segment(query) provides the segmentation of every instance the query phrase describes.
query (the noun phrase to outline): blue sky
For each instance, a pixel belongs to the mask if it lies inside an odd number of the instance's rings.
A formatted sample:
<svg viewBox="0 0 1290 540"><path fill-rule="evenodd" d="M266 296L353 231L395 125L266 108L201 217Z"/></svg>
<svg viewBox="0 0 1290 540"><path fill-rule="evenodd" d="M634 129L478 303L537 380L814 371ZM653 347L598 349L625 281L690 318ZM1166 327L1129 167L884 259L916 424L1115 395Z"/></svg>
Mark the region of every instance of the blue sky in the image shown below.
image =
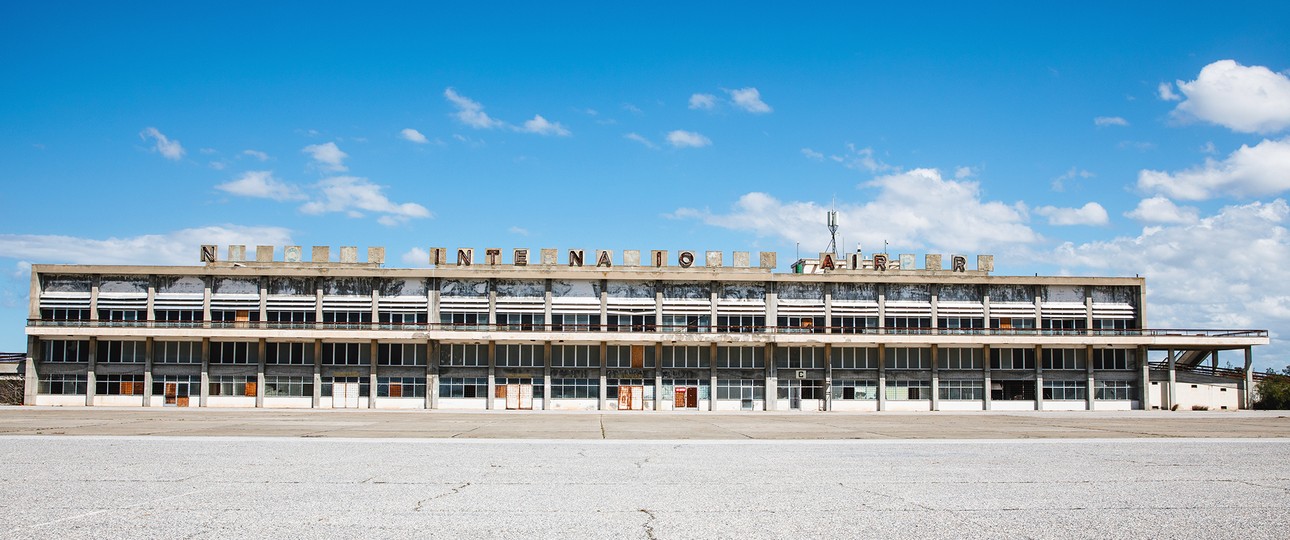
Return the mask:
<svg viewBox="0 0 1290 540"><path fill-rule="evenodd" d="M1288 363L1290 244L1285 192L1290 189L1290 9L1275 3L1048 6L1029 3L879 7L837 3L793 5L654 3L634 5L288 3L6 5L0 9L0 156L5 179L0 210L0 350L22 350L29 263L196 263L198 243L386 246L392 265L423 265L426 247L774 250L786 266L800 244L803 253L825 249L824 209L836 203L847 248L860 241L868 252L888 240L891 252L993 253L999 272L1146 275L1152 327L1248 327L1272 329L1275 343L1257 353L1261 368Z"/></svg>

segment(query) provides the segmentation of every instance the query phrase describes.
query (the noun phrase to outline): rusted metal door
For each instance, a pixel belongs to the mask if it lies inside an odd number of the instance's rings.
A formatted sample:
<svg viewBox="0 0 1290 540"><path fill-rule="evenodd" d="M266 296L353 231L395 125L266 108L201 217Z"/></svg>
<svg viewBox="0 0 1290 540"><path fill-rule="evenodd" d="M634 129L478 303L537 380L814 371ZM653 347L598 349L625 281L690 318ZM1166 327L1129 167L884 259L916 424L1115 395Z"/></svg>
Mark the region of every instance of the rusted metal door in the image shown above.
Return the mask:
<svg viewBox="0 0 1290 540"><path fill-rule="evenodd" d="M177 405L178 393L178 383L165 383L163 395L164 397L164 405L172 406Z"/></svg>
<svg viewBox="0 0 1290 540"><path fill-rule="evenodd" d="M686 399L685 403L687 408L698 408L698 387L686 387Z"/></svg>
<svg viewBox="0 0 1290 540"><path fill-rule="evenodd" d="M686 391L684 387L675 387L674 390L674 408L679 409L685 407L686 401Z"/></svg>
<svg viewBox="0 0 1290 540"><path fill-rule="evenodd" d="M631 345L631 367L635 369L641 369L644 365L645 347L642 345Z"/></svg>

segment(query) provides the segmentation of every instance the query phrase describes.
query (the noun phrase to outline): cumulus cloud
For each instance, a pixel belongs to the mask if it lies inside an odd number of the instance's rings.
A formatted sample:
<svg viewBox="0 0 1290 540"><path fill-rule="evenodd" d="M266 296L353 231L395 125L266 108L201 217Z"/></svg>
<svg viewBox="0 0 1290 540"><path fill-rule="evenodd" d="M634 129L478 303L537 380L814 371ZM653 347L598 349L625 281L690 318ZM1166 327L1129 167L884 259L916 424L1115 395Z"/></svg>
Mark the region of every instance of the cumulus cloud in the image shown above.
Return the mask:
<svg viewBox="0 0 1290 540"><path fill-rule="evenodd" d="M1177 95L1174 91L1170 82L1161 82L1157 88L1157 92L1160 99L1164 101L1178 101L1182 99L1181 96Z"/></svg>
<svg viewBox="0 0 1290 540"><path fill-rule="evenodd" d="M481 104L457 93L453 88L449 87L444 92L444 96L457 108L457 112L453 115L457 120L466 125L478 129L490 129L503 126L503 122L492 118L485 113Z"/></svg>
<svg viewBox="0 0 1290 540"><path fill-rule="evenodd" d="M404 264L413 267L429 267L429 254L427 250L414 247L401 255L401 259Z"/></svg>
<svg viewBox="0 0 1290 540"><path fill-rule="evenodd" d="M695 93L689 99L689 109L706 110L710 110L716 107L716 96L711 94Z"/></svg>
<svg viewBox="0 0 1290 540"><path fill-rule="evenodd" d="M875 191L874 197L867 203L842 203L837 205L841 235L849 241L859 241L869 246L881 245L885 241L911 249L930 248L952 251L977 250L985 247L1027 244L1038 241L1041 237L1026 225L1027 215L1024 204L983 200L979 184L974 181L945 179L937 169L915 169L907 172L879 177L861 186ZM740 197L728 213L717 213L704 209L680 208L671 217L698 220L706 224L733 230L746 231L761 237L774 237L808 246L819 244L823 249L823 218L832 205L797 201L785 202L765 193L753 192Z"/></svg>
<svg viewBox="0 0 1290 540"><path fill-rule="evenodd" d="M637 142L643 145L648 148L653 149L658 148L655 144L648 139L636 133L632 132L624 135L624 138Z"/></svg>
<svg viewBox="0 0 1290 540"><path fill-rule="evenodd" d="M801 153L806 157L813 160L820 161L824 159L824 154L809 148L805 147L801 149Z"/></svg>
<svg viewBox="0 0 1290 540"><path fill-rule="evenodd" d="M431 213L425 207L415 203L394 203L383 192L384 186L372 183L368 179L349 176L339 176L324 179L314 186L321 192L319 197L302 205L299 210L307 214L344 213L351 217L362 217L365 211L381 214L377 221L383 225L392 226L404 223L411 219L431 217Z"/></svg>
<svg viewBox="0 0 1290 540"><path fill-rule="evenodd" d="M542 135L567 136L572 135L570 131L558 122L550 122L540 115L535 115L534 118L525 122L519 131Z"/></svg>
<svg viewBox="0 0 1290 540"><path fill-rule="evenodd" d="M1167 224L1183 224L1196 222L1198 218L1198 209L1191 207L1180 207L1167 198L1160 196L1155 196L1140 201L1134 210L1127 212L1126 216L1144 223Z"/></svg>
<svg viewBox="0 0 1290 540"><path fill-rule="evenodd" d="M731 97L732 102L738 107L748 112L756 114L764 114L772 112L773 109L761 99L759 92L756 88L750 87L733 90L727 90Z"/></svg>
<svg viewBox="0 0 1290 540"><path fill-rule="evenodd" d="M1277 194L1290 188L1290 138L1278 140L1264 140L1253 147L1243 145L1222 161L1207 158L1203 164L1185 170L1169 173L1163 171L1147 170L1139 171L1138 187L1144 191L1161 194L1174 199L1191 200L1201 200L1222 196L1250 197Z"/></svg>
<svg viewBox="0 0 1290 540"><path fill-rule="evenodd" d="M1129 122L1125 119L1121 117L1110 117L1100 116L1094 118L1094 124L1099 127L1112 126L1128 126Z"/></svg>
<svg viewBox="0 0 1290 540"><path fill-rule="evenodd" d="M1220 60L1205 66L1193 82L1178 81L1177 86L1186 99L1177 105L1174 113L1182 118L1194 118L1245 133L1274 133L1290 127L1290 77L1261 66L1244 66L1232 60Z"/></svg>
<svg viewBox="0 0 1290 540"><path fill-rule="evenodd" d="M1052 180L1050 184L1051 189L1056 192L1061 192L1065 191L1067 182L1072 180L1093 178L1095 174L1085 170L1073 167L1066 172Z"/></svg>
<svg viewBox="0 0 1290 540"><path fill-rule="evenodd" d="M1080 244L1064 243L1049 256L1066 266L1065 271L1092 270L1100 274L1143 275L1148 279L1149 325L1156 328L1247 328L1270 329L1274 335L1272 349L1283 348L1274 337L1290 333L1290 295L1285 284L1290 278L1290 236L1286 228L1290 209L1284 200L1225 207L1215 214L1191 223L1145 228L1140 236Z"/></svg>
<svg viewBox="0 0 1290 540"><path fill-rule="evenodd" d="M326 142L328 143L309 145L303 148L302 152L310 155L316 165L323 170L328 171L342 172L348 170L342 161L349 156L344 152L333 142Z"/></svg>
<svg viewBox="0 0 1290 540"><path fill-rule="evenodd" d="M682 130L675 130L667 133L667 140L673 147L682 148L690 147L695 148L705 147L711 145L711 140L705 136L698 133Z"/></svg>
<svg viewBox="0 0 1290 540"><path fill-rule="evenodd" d="M271 171L247 171L237 178L228 182L214 186L220 190L235 195L250 197L271 199L280 201L300 199L305 198L298 188L274 177Z"/></svg>
<svg viewBox="0 0 1290 540"><path fill-rule="evenodd" d="M172 140L162 133L155 127L146 127L139 135L142 140L152 139L154 142L153 150L167 159L176 161L181 159L186 152L178 140Z"/></svg>
<svg viewBox="0 0 1290 540"><path fill-rule="evenodd" d="M7 256L40 263L85 264L125 264L194 265L199 263L199 249L202 244L214 244L222 246L231 244L252 245L292 245L290 230L279 227L230 225L226 224L177 230L169 232L128 237L113 237L104 239L56 235L22 235L0 234L0 252Z"/></svg>
<svg viewBox="0 0 1290 540"><path fill-rule="evenodd" d="M859 148L851 143L846 143L846 153L830 155L830 159L851 169L874 173L890 172L899 170L899 168L888 164L875 157L875 152L871 147Z"/></svg>
<svg viewBox="0 0 1290 540"><path fill-rule="evenodd" d="M408 141L420 144L425 144L429 142L425 135L414 129L410 128L406 128L400 131L400 137Z"/></svg>
<svg viewBox="0 0 1290 540"><path fill-rule="evenodd" d="M1109 221L1107 212L1099 203L1090 202L1079 208L1068 208L1048 206L1035 207L1034 212L1041 216L1047 217L1050 225L1064 226L1075 225L1106 225Z"/></svg>

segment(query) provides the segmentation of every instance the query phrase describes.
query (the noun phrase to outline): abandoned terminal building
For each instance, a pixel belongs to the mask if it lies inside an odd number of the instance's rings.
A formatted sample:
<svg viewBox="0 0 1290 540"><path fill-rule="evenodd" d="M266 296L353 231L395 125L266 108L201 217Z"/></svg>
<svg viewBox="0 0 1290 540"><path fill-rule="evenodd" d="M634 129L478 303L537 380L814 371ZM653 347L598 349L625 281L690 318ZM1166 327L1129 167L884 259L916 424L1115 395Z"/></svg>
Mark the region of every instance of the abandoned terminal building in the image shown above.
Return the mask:
<svg viewBox="0 0 1290 540"><path fill-rule="evenodd" d="M202 246L199 266L33 265L31 283L25 403L44 405L441 409L936 411L991 410L1117 410L1183 407L1246 408L1251 400L1251 347L1269 342L1266 330L1156 330L1145 324L1145 279L1133 277L997 276L990 256L925 255L920 269L913 255L824 253L792 264L792 273L776 273L776 253L675 252L599 251L430 249L430 268L385 268L383 248L369 248L364 262L355 247L341 247L336 261L329 247L258 247L249 259L246 246L229 246L223 259L217 246ZM1242 355L1243 371L1217 368L1220 350Z"/></svg>

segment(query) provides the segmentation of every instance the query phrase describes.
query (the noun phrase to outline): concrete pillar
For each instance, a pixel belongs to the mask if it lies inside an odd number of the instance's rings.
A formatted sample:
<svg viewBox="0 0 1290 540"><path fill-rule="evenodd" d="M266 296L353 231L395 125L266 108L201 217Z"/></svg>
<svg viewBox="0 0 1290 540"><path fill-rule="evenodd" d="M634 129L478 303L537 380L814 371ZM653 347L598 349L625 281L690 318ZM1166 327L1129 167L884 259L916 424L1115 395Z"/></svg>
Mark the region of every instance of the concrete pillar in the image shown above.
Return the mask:
<svg viewBox="0 0 1290 540"><path fill-rule="evenodd" d="M877 411L883 411L887 408L885 391L886 387L886 374L885 361L887 352L887 348L885 344L878 344L878 396Z"/></svg>
<svg viewBox="0 0 1290 540"><path fill-rule="evenodd" d="M885 298L886 284L876 284L878 311L877 322L879 329L879 333L885 333L887 325L885 314ZM881 389L880 392L879 398L880 402L880 409L881 411L882 400ZM881 359L881 352L880 354L880 361Z"/></svg>
<svg viewBox="0 0 1290 540"><path fill-rule="evenodd" d="M1037 345L1034 347L1035 375L1035 410L1039 411L1043 411L1044 398L1043 394L1044 386L1044 378L1043 367L1042 350L1041 346Z"/></svg>
<svg viewBox="0 0 1290 540"><path fill-rule="evenodd" d="M1211 365L1211 369L1215 371L1219 368L1219 352L1216 348L1216 350L1211 351L1210 355Z"/></svg>
<svg viewBox="0 0 1290 540"><path fill-rule="evenodd" d="M1043 329L1042 299L1045 287L1036 285L1035 288L1035 298L1034 302L1035 306L1035 329Z"/></svg>
<svg viewBox="0 0 1290 540"><path fill-rule="evenodd" d="M427 288L427 317L428 329L438 328L438 324L441 322L440 313L440 297L437 279L430 279Z"/></svg>
<svg viewBox="0 0 1290 540"><path fill-rule="evenodd" d="M1086 324L1086 334L1092 334L1094 325L1093 308L1092 286L1084 286L1084 300L1086 312L1085 318Z"/></svg>
<svg viewBox="0 0 1290 540"><path fill-rule="evenodd" d="M987 329L989 329L993 327L991 323L990 300L989 291L988 287L982 286L982 287L987 293L982 295L983 317L983 326ZM987 334L992 333L987 330L985 333Z"/></svg>
<svg viewBox="0 0 1290 540"><path fill-rule="evenodd" d="M708 332L717 333L718 302L719 304L720 283L714 282L709 285L713 288L710 290L709 299L710 304L709 319L710 317Z"/></svg>
<svg viewBox="0 0 1290 540"><path fill-rule="evenodd" d="M97 275L93 275L91 278L91 294L89 310L90 310L90 321L98 321L99 317L98 302L99 298L101 277Z"/></svg>
<svg viewBox="0 0 1290 540"><path fill-rule="evenodd" d="M662 363L662 342L654 343L655 352L654 383L655 393L655 411L661 410L662 398L663 400L661 367Z"/></svg>
<svg viewBox="0 0 1290 540"><path fill-rule="evenodd" d="M257 341L257 356L256 387L255 406L261 409L264 405L264 396L265 374L266 356L267 348L266 339L262 338ZM262 306L263 304L264 295L262 295ZM267 319L261 318L262 321Z"/></svg>
<svg viewBox="0 0 1290 540"><path fill-rule="evenodd" d="M1168 357L1167 360L1168 371L1167 394L1167 399L1164 405L1166 409L1172 410L1177 401L1176 396L1176 377L1175 352L1172 348L1167 350Z"/></svg>
<svg viewBox="0 0 1290 540"><path fill-rule="evenodd" d="M778 294L774 287L774 282L768 282L764 284L766 292L765 298L766 320L766 326L777 329L772 331L778 331L778 298Z"/></svg>
<svg viewBox="0 0 1290 540"><path fill-rule="evenodd" d="M777 396L778 392L777 387L777 364L775 356L776 350L776 345L772 344L767 344L766 349L766 363L765 402L764 406L766 411L773 411L777 409Z"/></svg>
<svg viewBox="0 0 1290 540"><path fill-rule="evenodd" d="M1254 390L1252 363L1252 348L1247 346L1244 350L1244 360L1243 397L1243 408L1248 409L1252 409L1254 404L1254 398L1253 394Z"/></svg>
<svg viewBox="0 0 1290 540"><path fill-rule="evenodd" d="M34 336L28 336L27 340L28 344L28 353L24 361L24 396L23 405L36 405L36 398L39 394L39 374L36 367L38 361L43 361L44 357L43 342Z"/></svg>
<svg viewBox="0 0 1290 540"><path fill-rule="evenodd" d="M486 409L491 410L495 408L495 397L496 383L495 379L496 349L496 344L494 340L487 343L487 382ZM493 324L494 311L493 308L493 294L490 290L489 325ZM549 395L544 393L544 407L547 400L550 400Z"/></svg>
<svg viewBox="0 0 1290 540"><path fill-rule="evenodd" d="M983 360L983 406L984 410L988 411L992 409L992 390L991 361L990 346L985 344L982 348Z"/></svg>
<svg viewBox="0 0 1290 540"><path fill-rule="evenodd" d="M663 301L662 282L659 281L654 282L655 298L655 311L654 309L656 324L655 331L661 332L664 330L662 322L664 313L663 306Z"/></svg>
<svg viewBox="0 0 1290 540"><path fill-rule="evenodd" d="M601 342L598 344L599 356L599 391L598 410L607 410L607 342Z"/></svg>
<svg viewBox="0 0 1290 540"><path fill-rule="evenodd" d="M1140 406L1142 410L1151 410L1151 397L1149 392L1151 387L1150 374L1150 367L1147 355L1147 350L1145 346L1139 346L1135 351L1140 372Z"/></svg>
<svg viewBox="0 0 1290 540"><path fill-rule="evenodd" d="M369 375L369 385L368 408L375 409L376 405L378 385L378 372L377 374L378 364L379 346L377 340L370 340L369 364L370 368Z"/></svg>
<svg viewBox="0 0 1290 540"><path fill-rule="evenodd" d="M551 287L553 281L547 278L544 282L544 298L543 319L545 327L544 330L549 331L552 329L553 319L553 315L552 300L553 296Z"/></svg>
<svg viewBox="0 0 1290 540"><path fill-rule="evenodd" d="M1086 408L1091 411L1095 409L1095 403L1096 383L1093 358L1094 358L1094 346L1088 345L1085 350L1086 386Z"/></svg>
<svg viewBox="0 0 1290 540"><path fill-rule="evenodd" d="M549 351L548 347L546 357L543 363L543 410L552 410L552 386L551 365ZM490 367L490 385L493 380L491 376L492 369Z"/></svg>
<svg viewBox="0 0 1290 540"><path fill-rule="evenodd" d="M938 297L939 299L939 286L935 284L929 284L930 298L930 322L932 330L931 331L932 334L939 334ZM933 402L933 411L935 405Z"/></svg>
<svg viewBox="0 0 1290 540"><path fill-rule="evenodd" d="M379 329L380 321L380 313L379 309L380 303L380 279L374 279L373 288L371 295L371 307L370 316L372 323L374 329ZM375 354L373 357L373 362L375 365Z"/></svg>
<svg viewBox="0 0 1290 540"><path fill-rule="evenodd" d="M715 411L717 379L717 365L718 347L716 343L711 343L709 351L710 364L709 383L709 388L708 411Z"/></svg>
<svg viewBox="0 0 1290 540"><path fill-rule="evenodd" d="M91 337L88 341L89 350L88 351L87 378L86 401L86 406L92 406L96 391L96 376L97 352L97 338ZM92 313L96 313L95 309Z"/></svg>
<svg viewBox="0 0 1290 540"><path fill-rule="evenodd" d="M490 330L494 328L497 323L496 302L496 283L494 279L487 280L488 286L488 323ZM491 389L489 399L492 400Z"/></svg>
<svg viewBox="0 0 1290 540"><path fill-rule="evenodd" d="M318 287L315 292L315 319L316 323L321 324L323 320L323 305L324 293L322 287L322 279L317 279Z"/></svg>
<svg viewBox="0 0 1290 540"><path fill-rule="evenodd" d="M212 316L211 303L212 294L211 285L211 277L207 277L203 279L204 286L203 289L203 300L202 307L204 327L209 328ZM202 386L206 386L204 382Z"/></svg>
<svg viewBox="0 0 1290 540"><path fill-rule="evenodd" d="M259 320L262 324L268 321L267 298L267 293L268 277L259 277L259 304L258 308L259 316Z"/></svg>
<svg viewBox="0 0 1290 540"><path fill-rule="evenodd" d="M147 296L145 308L145 319L149 322L150 326L156 319L155 314L155 299L156 293L155 280L155 276L149 276L149 283L147 291ZM150 384L146 384L145 386L150 386Z"/></svg>
<svg viewBox="0 0 1290 540"><path fill-rule="evenodd" d="M930 345L931 361L931 391L930 402L932 411L939 411L939 347L935 344Z"/></svg>
<svg viewBox="0 0 1290 540"><path fill-rule="evenodd" d="M824 398L824 407L826 412L832 412L832 371L833 345L830 343L825 343L825 363ZM827 326L831 327L831 324Z"/></svg>
<svg viewBox="0 0 1290 540"><path fill-rule="evenodd" d="M145 358L144 373L143 406L147 408L151 404L153 380L153 368L155 361L155 347L154 338L148 337L145 341ZM152 320L151 314L148 320Z"/></svg>
<svg viewBox="0 0 1290 540"><path fill-rule="evenodd" d="M833 283L828 283L824 285L824 301L825 333L833 333L832 300ZM826 397L826 411L828 399ZM828 391L826 388L826 396Z"/></svg>
<svg viewBox="0 0 1290 540"><path fill-rule="evenodd" d="M321 371L322 341L316 338L313 342L313 393L311 406L314 408L319 408L321 404L321 388L322 384L321 375Z"/></svg>
<svg viewBox="0 0 1290 540"><path fill-rule="evenodd" d="M546 340L543 344L543 357L544 383L549 377L550 371L550 367L552 363L552 343ZM598 400L598 410L603 410L603 379L601 383L601 396ZM546 407L546 400L544 392L544 410Z"/></svg>
<svg viewBox="0 0 1290 540"><path fill-rule="evenodd" d="M199 407L208 407L209 389L210 344L210 338L202 338L201 353L200 380ZM209 287L207 290L207 298L209 299ZM207 307L209 312L209 302L208 300Z"/></svg>
<svg viewBox="0 0 1290 540"><path fill-rule="evenodd" d="M427 385L425 399L425 409L432 410L438 408L438 342L431 340L427 340L426 348L427 348L426 368L425 373Z"/></svg>
<svg viewBox="0 0 1290 540"><path fill-rule="evenodd" d="M599 331L603 332L607 331L608 327L607 302L607 292L608 280L600 280L600 284L601 284L599 297L600 305L600 327Z"/></svg>

